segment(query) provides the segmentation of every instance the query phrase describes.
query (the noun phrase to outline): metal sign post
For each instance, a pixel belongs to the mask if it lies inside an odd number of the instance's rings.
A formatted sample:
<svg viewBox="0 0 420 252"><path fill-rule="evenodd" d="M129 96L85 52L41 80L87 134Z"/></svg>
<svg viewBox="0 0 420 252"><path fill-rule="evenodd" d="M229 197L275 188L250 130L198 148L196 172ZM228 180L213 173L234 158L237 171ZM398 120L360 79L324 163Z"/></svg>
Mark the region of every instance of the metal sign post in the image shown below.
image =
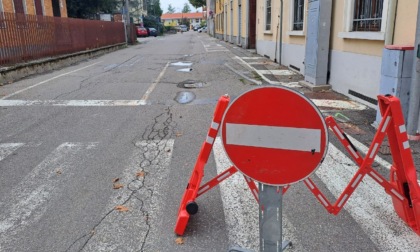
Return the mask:
<svg viewBox="0 0 420 252"><path fill-rule="evenodd" d="M288 241L283 241L282 234L282 196L283 186L272 186L266 185L259 183L259 218L260 240L260 252L277 252L282 251L288 247L288 246L293 244Z"/></svg>

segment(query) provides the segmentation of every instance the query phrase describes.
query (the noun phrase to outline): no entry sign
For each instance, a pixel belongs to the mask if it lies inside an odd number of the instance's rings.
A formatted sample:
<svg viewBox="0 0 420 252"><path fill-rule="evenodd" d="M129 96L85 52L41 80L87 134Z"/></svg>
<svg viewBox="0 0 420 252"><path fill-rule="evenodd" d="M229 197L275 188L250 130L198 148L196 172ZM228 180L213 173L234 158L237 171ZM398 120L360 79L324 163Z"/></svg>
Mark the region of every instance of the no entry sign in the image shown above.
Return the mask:
<svg viewBox="0 0 420 252"><path fill-rule="evenodd" d="M312 174L323 160L327 151L328 137L326 124L319 110L309 99L294 90L282 87L263 87L248 91L236 98L227 109L222 122L222 133L223 145L228 156L237 169L247 176L263 184L283 186L300 181Z"/></svg>

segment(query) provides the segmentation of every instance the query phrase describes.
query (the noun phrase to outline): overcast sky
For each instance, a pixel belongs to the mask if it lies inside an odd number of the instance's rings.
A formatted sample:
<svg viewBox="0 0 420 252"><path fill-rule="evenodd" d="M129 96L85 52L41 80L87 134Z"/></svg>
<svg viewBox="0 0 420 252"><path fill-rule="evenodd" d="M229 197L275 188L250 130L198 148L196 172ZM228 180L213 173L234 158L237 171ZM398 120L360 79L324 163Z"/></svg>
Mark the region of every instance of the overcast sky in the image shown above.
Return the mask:
<svg viewBox="0 0 420 252"><path fill-rule="evenodd" d="M170 4L175 8L176 12L177 13L183 12L182 11L183 7L185 3L188 3L192 12L196 12L196 9L190 4L189 4L188 0L160 0L161 9L163 10L163 14L167 13L169 4ZM201 8L199 8L198 11L201 11Z"/></svg>

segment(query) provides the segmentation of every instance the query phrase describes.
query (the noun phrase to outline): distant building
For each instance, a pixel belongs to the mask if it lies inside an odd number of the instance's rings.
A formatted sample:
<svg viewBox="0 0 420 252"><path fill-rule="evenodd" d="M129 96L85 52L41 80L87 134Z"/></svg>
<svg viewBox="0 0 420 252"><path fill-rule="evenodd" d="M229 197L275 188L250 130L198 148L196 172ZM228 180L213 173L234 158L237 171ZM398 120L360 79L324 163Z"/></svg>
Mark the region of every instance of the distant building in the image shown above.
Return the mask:
<svg viewBox="0 0 420 252"><path fill-rule="evenodd" d="M205 12L197 12L195 13L171 13L173 14L168 13L161 15L161 19L164 24L164 26L177 26L181 24L183 19L187 19L190 23L190 27L201 24L201 22L206 20L205 17Z"/></svg>
<svg viewBox="0 0 420 252"><path fill-rule="evenodd" d="M58 17L67 17L67 8L65 0L0 0L0 12L19 13L33 15L51 16Z"/></svg>

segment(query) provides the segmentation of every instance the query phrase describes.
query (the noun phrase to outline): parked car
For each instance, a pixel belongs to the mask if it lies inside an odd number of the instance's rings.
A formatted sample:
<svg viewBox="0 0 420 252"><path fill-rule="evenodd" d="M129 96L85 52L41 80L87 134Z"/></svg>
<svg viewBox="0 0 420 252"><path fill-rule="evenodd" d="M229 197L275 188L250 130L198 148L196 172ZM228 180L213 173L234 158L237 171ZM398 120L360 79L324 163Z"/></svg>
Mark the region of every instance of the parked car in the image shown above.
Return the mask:
<svg viewBox="0 0 420 252"><path fill-rule="evenodd" d="M197 25L195 26L194 26L193 30L196 31L197 31L202 27L198 25Z"/></svg>
<svg viewBox="0 0 420 252"><path fill-rule="evenodd" d="M148 36L152 36L156 37L158 34L157 30L154 28L146 28L148 32Z"/></svg>
<svg viewBox="0 0 420 252"><path fill-rule="evenodd" d="M147 29L143 27L139 26L136 27L137 37L147 37L148 35Z"/></svg>
<svg viewBox="0 0 420 252"><path fill-rule="evenodd" d="M180 25L180 28L182 32L187 32L188 31L188 27L185 25Z"/></svg>
<svg viewBox="0 0 420 252"><path fill-rule="evenodd" d="M203 32L207 32L207 26L203 26L205 27L202 27L199 29L198 30L199 33Z"/></svg>

